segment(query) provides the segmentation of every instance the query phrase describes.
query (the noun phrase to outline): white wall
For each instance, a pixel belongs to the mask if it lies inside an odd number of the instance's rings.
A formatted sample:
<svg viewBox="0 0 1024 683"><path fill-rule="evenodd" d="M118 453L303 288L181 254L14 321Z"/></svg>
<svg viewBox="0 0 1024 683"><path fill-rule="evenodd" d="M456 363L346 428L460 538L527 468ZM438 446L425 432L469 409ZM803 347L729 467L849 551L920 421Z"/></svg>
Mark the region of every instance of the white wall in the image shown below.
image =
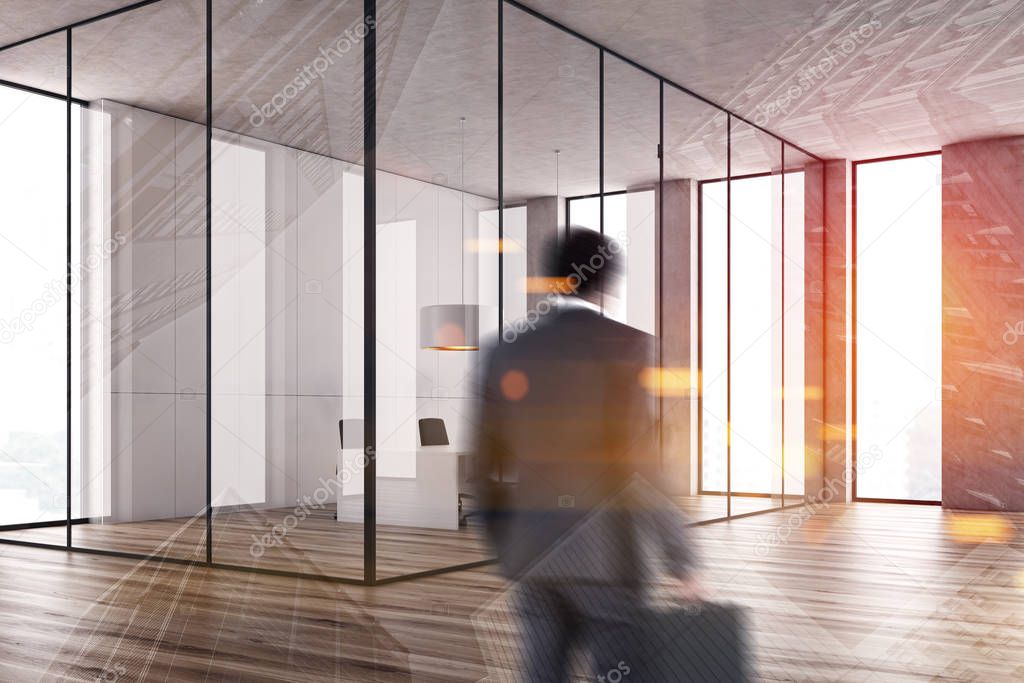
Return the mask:
<svg viewBox="0 0 1024 683"><path fill-rule="evenodd" d="M203 127L103 101L83 113L84 158L89 166L82 179L83 238L81 242L84 269L81 306L83 387L82 410L82 484L78 495L84 515L114 521L193 515L204 509L205 487L196 485L197 473L205 474L205 418L204 414L205 340L201 303L205 285L205 148ZM88 258L99 253L106 256L90 267Z"/></svg>
<svg viewBox="0 0 1024 683"><path fill-rule="evenodd" d="M212 451L215 455L211 462L212 496L215 505L261 504L267 502L266 429L265 421L267 386L267 309L265 293L267 285L266 174L266 152L244 145L235 135L222 135L212 142L212 305L213 309L211 343L213 393Z"/></svg>
<svg viewBox="0 0 1024 683"><path fill-rule="evenodd" d="M336 472L339 418L362 418L363 349L362 169L355 165L234 135L216 133L213 160L213 487L215 504L287 506L322 487ZM94 474L88 487L89 514L117 521L192 515L202 510L205 493L205 149L203 127L106 101L89 113L86 243L120 231L127 241L88 283L82 322L87 334L84 368L109 368L91 376L83 402L86 448L83 467ZM415 477L415 462L409 454L418 444L417 418L443 416L455 446L468 443L478 352L439 352L420 349L417 337L419 308L436 303L480 302L492 306L482 325L492 337L497 331L497 273L496 228L480 213L495 209L494 201L466 194L463 233L463 200L458 191L382 172L377 178L378 200L378 442L382 449L408 453L379 459L378 474L383 477ZM106 316L109 326L89 321L96 315Z"/></svg>

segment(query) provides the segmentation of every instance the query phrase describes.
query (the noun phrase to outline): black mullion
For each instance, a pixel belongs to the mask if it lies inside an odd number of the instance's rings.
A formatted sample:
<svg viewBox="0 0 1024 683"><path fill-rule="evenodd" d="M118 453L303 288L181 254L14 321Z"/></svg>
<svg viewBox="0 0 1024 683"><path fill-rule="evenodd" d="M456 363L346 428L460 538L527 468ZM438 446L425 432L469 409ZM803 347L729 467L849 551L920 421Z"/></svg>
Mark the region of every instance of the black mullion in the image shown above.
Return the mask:
<svg viewBox="0 0 1024 683"><path fill-rule="evenodd" d="M206 217L206 303L206 480L206 561L208 565L213 563L212 494L212 114L213 92L212 76L213 60L212 41L213 37L212 24L213 13L212 0L207 0L206 7L206 157Z"/></svg>
<svg viewBox="0 0 1024 683"><path fill-rule="evenodd" d="M659 135L657 152L659 167L658 192L658 201L656 221L658 228L657 261L658 267L657 302L657 364L659 371L658 414L658 450L661 467L665 465L664 442L664 355L663 350L665 333L663 311L664 285L663 236L665 228L663 207L664 189L664 81L659 79Z"/></svg>
<svg viewBox="0 0 1024 683"><path fill-rule="evenodd" d="M605 66L605 53L604 48L599 48L599 229L601 236L605 235L605 160L605 113L604 109L605 91L605 80L604 76ZM605 299L603 289L600 294L600 307L601 315L605 316Z"/></svg>
<svg viewBox="0 0 1024 683"><path fill-rule="evenodd" d="M66 32L66 258L66 482L66 549L71 549L72 539L71 508L72 490L71 482L72 458L72 295L72 214L72 103L71 97L72 83L72 31L69 27Z"/></svg>
<svg viewBox="0 0 1024 683"><path fill-rule="evenodd" d="M6 87L42 96L53 99L64 100L69 99L68 94L62 94L44 89L19 83L5 79L0 79L0 86ZM71 101L82 106L88 106L88 102L78 98L70 97Z"/></svg>
<svg viewBox="0 0 1024 683"><path fill-rule="evenodd" d="M125 6L85 19L78 21L25 38L13 42L0 47L1 52L27 44L42 38L57 35L63 32L109 18L162 1L163 0L140 0L142 1Z"/></svg>
<svg viewBox="0 0 1024 683"><path fill-rule="evenodd" d="M858 282L857 271L857 222L858 218L857 205L857 180L858 164L854 162L851 166L852 179L851 186L851 207L850 274L851 282L850 319L851 329L847 331L847 337L850 341L850 369L848 375L850 379L850 415L853 428L850 440L851 448L851 460L852 498L854 502L858 501L857 489L858 485L857 458L858 447L856 426L858 421L857 346L857 324L858 320L857 299Z"/></svg>
<svg viewBox="0 0 1024 683"><path fill-rule="evenodd" d="M822 211L821 220L822 224L821 239L821 385L821 446L820 468L821 476L821 489L815 493L815 499L819 498L825 488L825 478L827 451L827 355L827 311L826 307L827 297L827 239L828 231L827 227L828 205L826 176L827 168L825 162L820 162L821 170L821 183ZM853 479L857 478L854 471Z"/></svg>
<svg viewBox="0 0 1024 683"><path fill-rule="evenodd" d="M643 188L643 186L635 187L629 190L623 189L624 190L609 191L602 194L607 197L625 194L636 191L639 189L655 189L654 184L647 188ZM592 193L590 194L576 195L565 198L570 201L594 198L599 198L602 193Z"/></svg>
<svg viewBox="0 0 1024 683"><path fill-rule="evenodd" d="M697 232L697 373L697 451L698 465L697 476L698 484L697 491L700 496L703 492L703 227L703 182L699 182L697 186L697 215L698 219Z"/></svg>
<svg viewBox="0 0 1024 683"><path fill-rule="evenodd" d="M376 582L376 340L376 33L376 0L364 0L364 20L368 29L363 45L364 189L363 196L364 208L363 234L364 280L363 314L364 318L363 342L364 362L364 448L367 464L364 470L364 582L373 586Z"/></svg>
<svg viewBox="0 0 1024 683"><path fill-rule="evenodd" d="M726 451L727 457L727 518L731 518L731 390L731 372L732 368L731 345L731 220L731 191L732 179L731 146L732 114L727 115L727 176L728 180L726 188L727 219L726 230L727 247L726 262L727 290L727 318L726 325L727 339L726 343L727 351L726 373L727 385Z"/></svg>
<svg viewBox="0 0 1024 683"><path fill-rule="evenodd" d="M916 158L931 156L941 156L941 150L927 151L871 158L853 161L851 165L856 166L867 164Z"/></svg>
<svg viewBox="0 0 1024 683"><path fill-rule="evenodd" d="M780 420L781 428L780 432L782 477L781 482L781 504L785 505L785 480L786 474L785 467L786 391L785 370L786 334L785 317L786 313L785 286L786 267L785 262L786 230L785 201L785 143L780 140L781 192L781 257L781 295L781 356L780 383L781 393Z"/></svg>
<svg viewBox="0 0 1024 683"><path fill-rule="evenodd" d="M503 60L504 0L497 0L498 5L497 88L498 147L497 152L498 174L498 293L498 326L497 345L503 343L504 320L503 289L504 269L504 220L503 163L504 159L503 152L504 139L503 113L504 109L503 92L503 82L504 65Z"/></svg>
<svg viewBox="0 0 1024 683"><path fill-rule="evenodd" d="M498 317L498 331L496 345L502 344L504 340L504 289L503 285L504 275L504 216L503 167L503 112L504 108L503 95L503 32L504 0L498 0L497 81L497 107L498 129L497 153L498 169ZM499 482L503 481L503 466L499 462L497 475Z"/></svg>
<svg viewBox="0 0 1024 683"><path fill-rule="evenodd" d="M570 236L571 216L571 202L573 198L567 197L566 196L565 200L565 230L564 230L566 239Z"/></svg>

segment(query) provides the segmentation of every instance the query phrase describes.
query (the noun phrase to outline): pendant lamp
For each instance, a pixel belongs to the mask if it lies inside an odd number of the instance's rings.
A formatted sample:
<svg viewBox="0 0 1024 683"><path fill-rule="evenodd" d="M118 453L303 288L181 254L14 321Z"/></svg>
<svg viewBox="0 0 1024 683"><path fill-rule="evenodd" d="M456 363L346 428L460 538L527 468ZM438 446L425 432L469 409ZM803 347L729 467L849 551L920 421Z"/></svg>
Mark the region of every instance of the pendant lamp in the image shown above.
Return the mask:
<svg viewBox="0 0 1024 683"><path fill-rule="evenodd" d="M474 351L480 349L480 306L475 304L466 304L464 300L465 207L464 160L464 133L465 117L460 117L460 171L461 219L461 237L460 248L462 256L462 265L460 269L460 277L461 303L433 305L424 307L420 310L420 344L422 348L443 351ZM438 263L438 282L440 278L440 264ZM440 229L437 236L440 243Z"/></svg>

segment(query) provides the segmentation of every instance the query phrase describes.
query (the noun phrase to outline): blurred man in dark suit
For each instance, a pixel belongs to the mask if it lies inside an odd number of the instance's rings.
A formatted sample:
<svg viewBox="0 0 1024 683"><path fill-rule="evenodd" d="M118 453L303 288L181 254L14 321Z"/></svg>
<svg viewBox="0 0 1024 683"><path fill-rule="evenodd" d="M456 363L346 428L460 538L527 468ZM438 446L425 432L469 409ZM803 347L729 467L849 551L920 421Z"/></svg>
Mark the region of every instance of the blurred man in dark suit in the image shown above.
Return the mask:
<svg viewBox="0 0 1024 683"><path fill-rule="evenodd" d="M593 231L574 228L562 245L551 245L548 272L557 295L537 304L530 328L504 335L504 342L491 351L483 369L481 410L477 442L480 504L489 536L497 549L504 574L518 580L527 676L530 681L568 681L571 650L587 651L593 675L605 680L620 680L637 666L629 660L637 607L656 567L651 559L658 554L680 597L698 599L701 587L693 578L694 556L684 516L662 491L653 406L656 397L641 384L641 376L655 369L654 340L649 335L601 315L601 297L613 295L625 253L616 243Z"/></svg>

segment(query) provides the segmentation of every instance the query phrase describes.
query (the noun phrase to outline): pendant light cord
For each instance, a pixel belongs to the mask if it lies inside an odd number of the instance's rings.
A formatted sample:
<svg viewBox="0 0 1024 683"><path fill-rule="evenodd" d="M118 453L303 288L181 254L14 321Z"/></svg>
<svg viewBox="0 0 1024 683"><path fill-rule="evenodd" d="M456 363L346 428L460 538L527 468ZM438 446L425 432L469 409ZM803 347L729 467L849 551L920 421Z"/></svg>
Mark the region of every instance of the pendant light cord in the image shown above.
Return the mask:
<svg viewBox="0 0 1024 683"><path fill-rule="evenodd" d="M555 223L556 240L558 240L559 227L558 223L561 203L560 194L560 171L559 167L560 153L560 149L555 149L556 185L555 199L556 203L555 219Z"/></svg>
<svg viewBox="0 0 1024 683"><path fill-rule="evenodd" d="M556 170L556 190L555 197L557 203L559 200L559 167L560 149L554 150L556 159L555 158Z"/></svg>

